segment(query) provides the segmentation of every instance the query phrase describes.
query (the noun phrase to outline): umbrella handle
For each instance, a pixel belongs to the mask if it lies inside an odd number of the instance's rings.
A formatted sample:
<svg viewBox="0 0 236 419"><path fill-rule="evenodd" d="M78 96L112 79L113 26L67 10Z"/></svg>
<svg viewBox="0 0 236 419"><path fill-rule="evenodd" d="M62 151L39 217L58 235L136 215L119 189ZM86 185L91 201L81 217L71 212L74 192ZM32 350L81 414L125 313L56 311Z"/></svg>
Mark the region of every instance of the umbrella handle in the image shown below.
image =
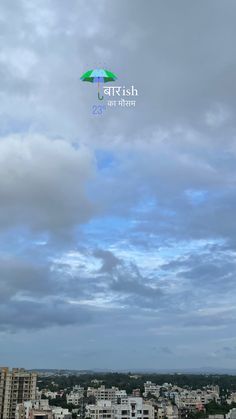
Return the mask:
<svg viewBox="0 0 236 419"><path fill-rule="evenodd" d="M104 98L104 96L100 96L100 92L98 90L98 98L99 100L103 100Z"/></svg>

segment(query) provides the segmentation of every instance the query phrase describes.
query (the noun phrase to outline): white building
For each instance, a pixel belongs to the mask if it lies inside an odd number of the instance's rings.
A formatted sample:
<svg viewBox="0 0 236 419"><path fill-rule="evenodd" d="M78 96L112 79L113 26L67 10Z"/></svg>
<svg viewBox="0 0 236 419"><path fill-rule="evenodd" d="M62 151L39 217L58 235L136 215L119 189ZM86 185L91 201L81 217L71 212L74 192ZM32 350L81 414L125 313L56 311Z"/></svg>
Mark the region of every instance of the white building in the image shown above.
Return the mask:
<svg viewBox="0 0 236 419"><path fill-rule="evenodd" d="M171 419L178 419L178 410L177 406L171 404L165 404L163 403L159 408L158 406L157 417L158 419L162 419L166 418Z"/></svg>
<svg viewBox="0 0 236 419"><path fill-rule="evenodd" d="M159 397L160 393L160 387L162 386L156 385L156 384L149 381L148 381L144 383L144 397L147 397L149 393L155 396L155 397Z"/></svg>
<svg viewBox="0 0 236 419"><path fill-rule="evenodd" d="M72 404L76 406L78 406L79 405L81 400L84 396L84 388L79 386L74 386L72 392L66 395L67 402L68 404Z"/></svg>
<svg viewBox="0 0 236 419"><path fill-rule="evenodd" d="M72 390L73 393L77 393L81 395L82 398L84 394L84 387L82 387L79 385L75 385Z"/></svg>
<svg viewBox="0 0 236 419"><path fill-rule="evenodd" d="M226 401L228 404L236 403L236 393L235 392L231 393L231 394Z"/></svg>
<svg viewBox="0 0 236 419"><path fill-rule="evenodd" d="M147 403L145 403L141 397L128 397L127 400L126 404L119 405L119 404L115 405L115 419L154 419L154 408L151 404Z"/></svg>
<svg viewBox="0 0 236 419"><path fill-rule="evenodd" d="M15 419L71 419L72 416L68 409L64 409L60 407L52 406L49 405L49 401L46 399L41 399L43 400L26 401L22 403L17 405Z"/></svg>
<svg viewBox="0 0 236 419"><path fill-rule="evenodd" d="M231 409L227 415L226 414L226 419L236 419L236 408L232 408L234 409Z"/></svg>
<svg viewBox="0 0 236 419"><path fill-rule="evenodd" d="M88 387L87 392L87 397L92 396L96 397L96 401L103 400L108 400L112 402L112 403L116 403L116 398L117 400L116 394L119 390L117 387L107 388L103 385L98 388Z"/></svg>
<svg viewBox="0 0 236 419"><path fill-rule="evenodd" d="M110 400L98 400L96 404L92 405L87 405L86 407L85 416L86 418L97 419L114 419L114 407L111 402Z"/></svg>
<svg viewBox="0 0 236 419"><path fill-rule="evenodd" d="M51 399L55 399L58 395L58 392L57 391L53 392L55 391L51 391L49 390L46 389L42 390L41 394L42 394L46 397Z"/></svg>
<svg viewBox="0 0 236 419"><path fill-rule="evenodd" d="M123 404L127 403L127 398L128 398L126 390L117 390L115 393L116 400L115 401L116 403Z"/></svg>
<svg viewBox="0 0 236 419"><path fill-rule="evenodd" d="M39 400L36 400L26 401L17 405L16 410L16 414L15 418L18 419L26 419L30 418L30 413L33 411L47 412L51 412L51 406L50 408L48 399L43 399Z"/></svg>
<svg viewBox="0 0 236 419"><path fill-rule="evenodd" d="M141 397L127 397L125 403L121 404L113 403L109 400L104 401L100 400L94 405L86 405L86 418L97 419L154 419L154 408L150 403L145 403Z"/></svg>
<svg viewBox="0 0 236 419"><path fill-rule="evenodd" d="M53 418L56 419L70 419L72 418L72 414L70 413L68 409L64 409L60 407L55 407L54 405L52 408Z"/></svg>

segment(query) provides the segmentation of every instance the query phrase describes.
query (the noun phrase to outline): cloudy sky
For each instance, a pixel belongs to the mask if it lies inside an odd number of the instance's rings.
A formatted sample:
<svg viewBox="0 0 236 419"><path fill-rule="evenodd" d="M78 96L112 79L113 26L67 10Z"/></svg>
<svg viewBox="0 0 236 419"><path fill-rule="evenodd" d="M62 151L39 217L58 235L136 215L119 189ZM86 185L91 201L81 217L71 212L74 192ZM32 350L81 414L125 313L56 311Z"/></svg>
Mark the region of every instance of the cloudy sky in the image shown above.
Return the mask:
<svg viewBox="0 0 236 419"><path fill-rule="evenodd" d="M82 0L2 0L0 4L0 302L0 364L30 368L112 369L217 367L232 368L236 358L236 222L236 115L235 0L148 0L103 0L86 2ZM117 84L128 87L133 85L140 91L135 109L107 109L103 116L92 115L92 106L97 103L95 86L79 81L83 72L96 67L106 67L118 75Z"/></svg>

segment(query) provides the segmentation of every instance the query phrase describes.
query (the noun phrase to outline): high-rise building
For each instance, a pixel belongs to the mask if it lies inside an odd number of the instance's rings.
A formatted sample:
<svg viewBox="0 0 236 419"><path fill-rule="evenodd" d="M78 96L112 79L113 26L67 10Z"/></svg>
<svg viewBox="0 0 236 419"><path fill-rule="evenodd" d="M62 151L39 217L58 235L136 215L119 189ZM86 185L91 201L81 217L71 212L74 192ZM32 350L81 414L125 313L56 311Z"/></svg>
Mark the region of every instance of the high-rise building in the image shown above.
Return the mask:
<svg viewBox="0 0 236 419"><path fill-rule="evenodd" d="M36 389L37 373L29 372L23 369L14 369L10 370L7 368L0 368L0 419L15 419L16 408L17 404L22 403L23 401L36 399Z"/></svg>

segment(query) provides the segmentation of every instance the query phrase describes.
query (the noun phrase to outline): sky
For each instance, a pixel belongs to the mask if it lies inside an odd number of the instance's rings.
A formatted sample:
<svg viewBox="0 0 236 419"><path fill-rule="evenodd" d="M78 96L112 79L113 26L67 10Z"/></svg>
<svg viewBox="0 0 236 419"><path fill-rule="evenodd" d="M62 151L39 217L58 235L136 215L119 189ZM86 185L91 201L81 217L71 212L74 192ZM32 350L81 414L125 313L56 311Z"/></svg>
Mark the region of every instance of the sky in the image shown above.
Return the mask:
<svg viewBox="0 0 236 419"><path fill-rule="evenodd" d="M0 6L0 365L30 368L45 368L135 370L142 369L233 368L236 360L236 225L235 221L236 199L236 87L235 24L236 4L234 0L148 0L104 0L87 2L80 0L1 0ZM112 71L118 76L117 85L138 88L136 108L107 109L102 116L92 114L92 106L98 104L96 86L80 82L80 76L87 70L101 67Z"/></svg>

